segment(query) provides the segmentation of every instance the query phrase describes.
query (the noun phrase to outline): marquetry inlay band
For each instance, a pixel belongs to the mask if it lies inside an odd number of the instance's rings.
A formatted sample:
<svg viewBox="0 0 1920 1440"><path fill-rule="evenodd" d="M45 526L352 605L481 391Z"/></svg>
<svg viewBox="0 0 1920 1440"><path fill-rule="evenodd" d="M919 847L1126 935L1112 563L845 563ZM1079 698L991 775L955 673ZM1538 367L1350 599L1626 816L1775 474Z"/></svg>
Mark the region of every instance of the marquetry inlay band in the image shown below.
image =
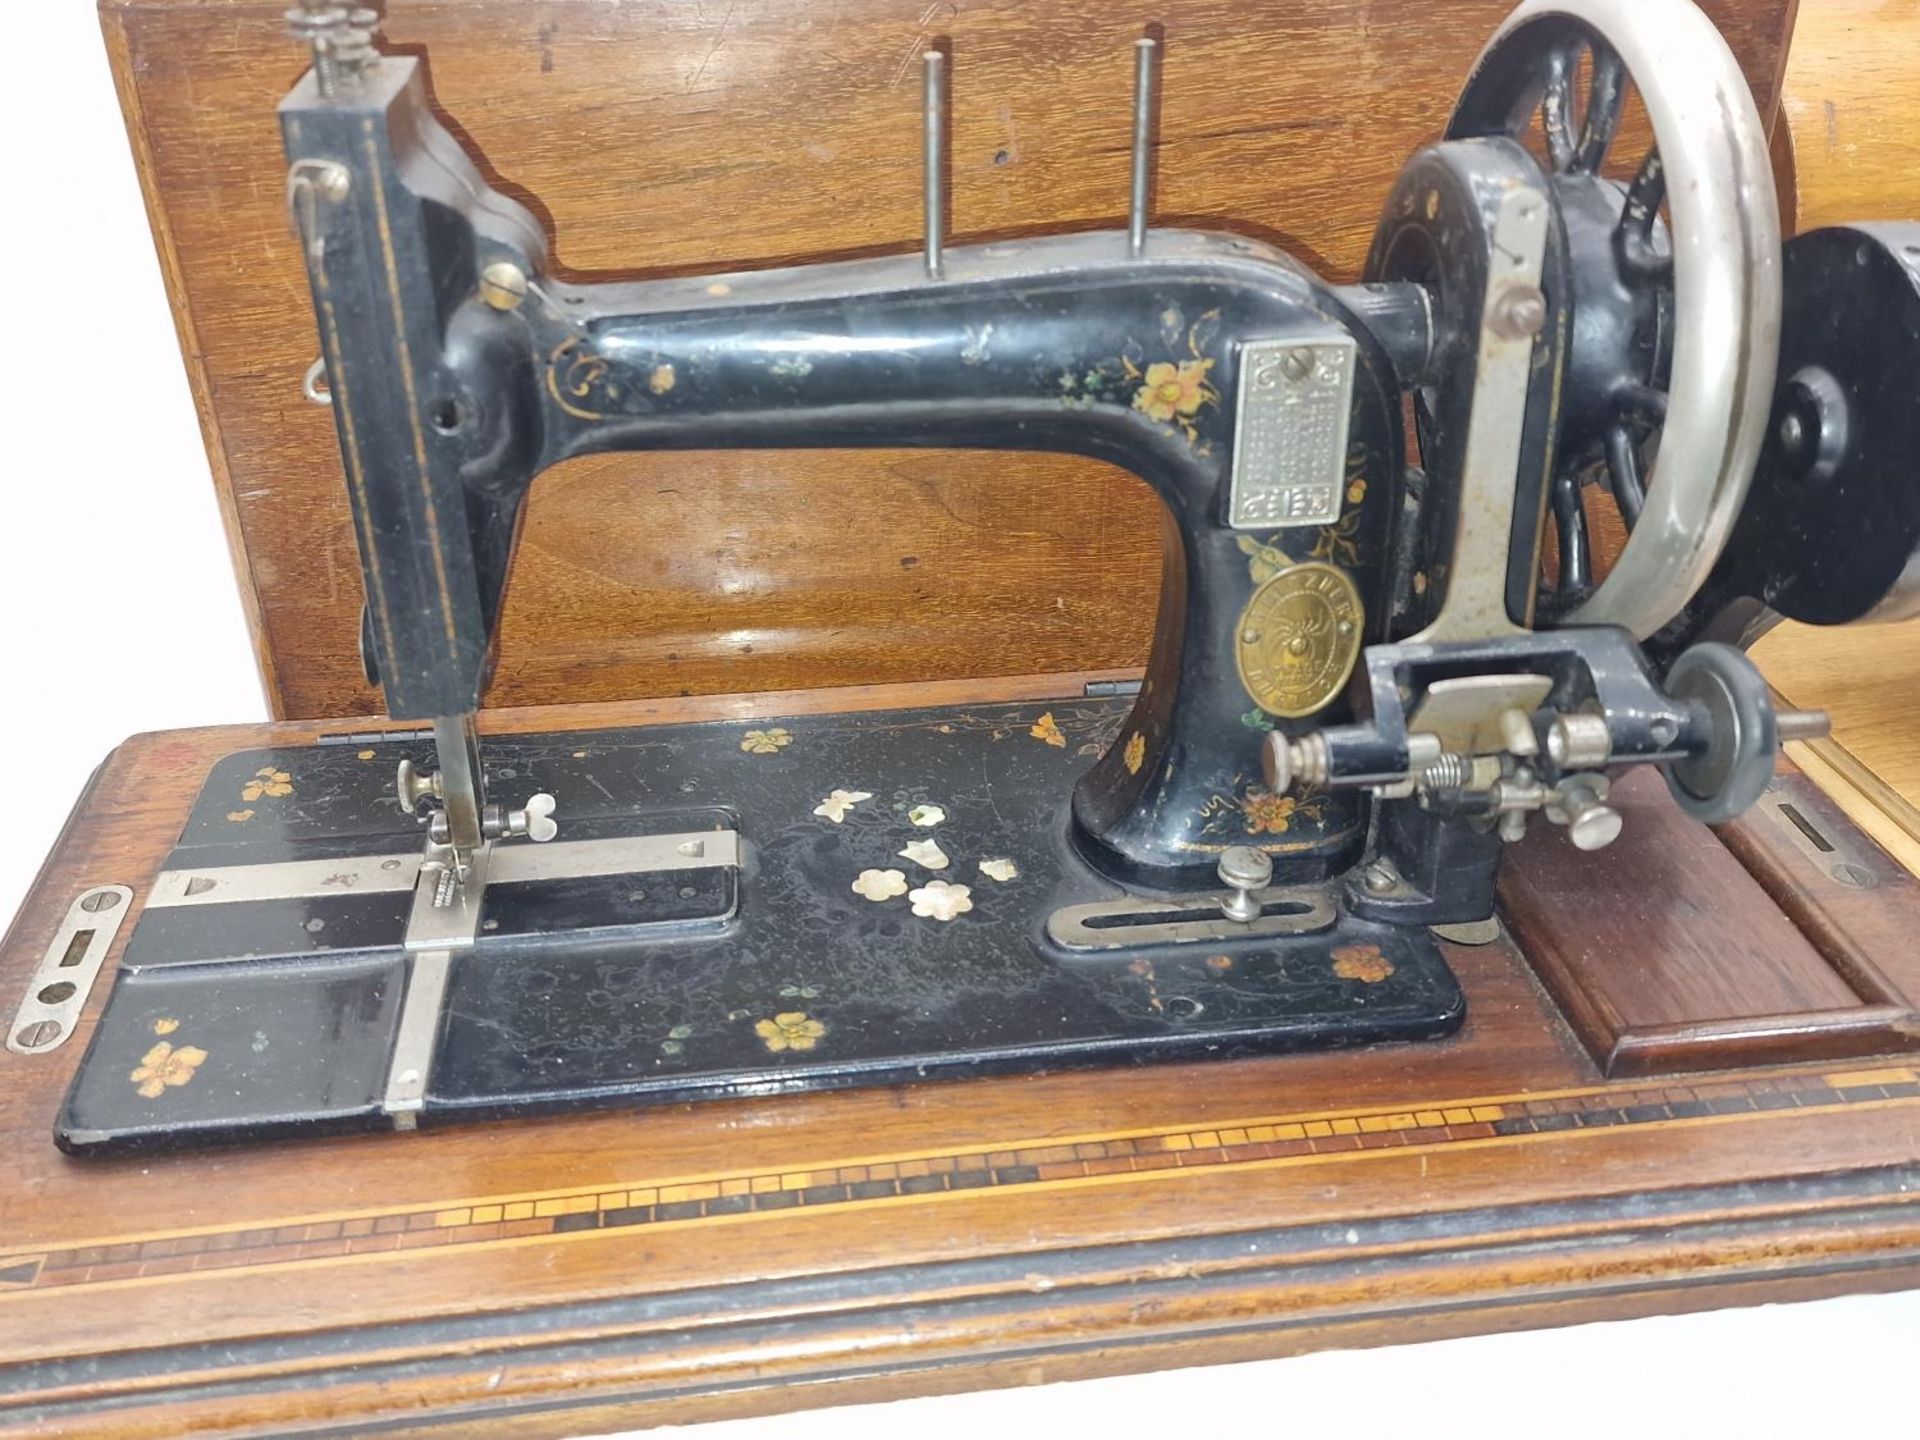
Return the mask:
<svg viewBox="0 0 1920 1440"><path fill-rule="evenodd" d="M0 1298L57 1287L114 1283L468 1244L607 1234L638 1226L750 1219L800 1209L932 1198L985 1190L1148 1178L1155 1172L1264 1163L1316 1163L1389 1148L1511 1143L1565 1137L1606 1127L1703 1124L1766 1112L1920 1100L1920 1069L1893 1067L1630 1088L1622 1086L1278 1117L1209 1128L1177 1128L1064 1142L1052 1141L825 1166L487 1198L442 1205L293 1219L278 1225L168 1233L0 1257Z"/></svg>

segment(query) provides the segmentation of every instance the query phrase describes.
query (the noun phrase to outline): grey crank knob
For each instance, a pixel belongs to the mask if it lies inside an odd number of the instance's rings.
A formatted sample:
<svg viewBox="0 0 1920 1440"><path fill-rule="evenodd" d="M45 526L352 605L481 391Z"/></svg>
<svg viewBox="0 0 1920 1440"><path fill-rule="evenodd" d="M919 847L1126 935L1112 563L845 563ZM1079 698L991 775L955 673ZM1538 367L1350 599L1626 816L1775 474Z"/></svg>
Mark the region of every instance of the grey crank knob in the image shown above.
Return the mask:
<svg viewBox="0 0 1920 1440"><path fill-rule="evenodd" d="M1622 833L1623 819L1619 812L1601 800L1592 788L1584 785L1574 785L1567 790L1561 800L1572 842L1576 848L1585 851L1597 851L1611 844Z"/></svg>
<svg viewBox="0 0 1920 1440"><path fill-rule="evenodd" d="M1265 852L1251 846L1232 846L1222 853L1217 865L1218 878L1234 892L1222 905L1222 911L1229 919L1248 925L1260 917L1263 908L1257 894L1271 882L1273 870L1272 859Z"/></svg>
<svg viewBox="0 0 1920 1440"><path fill-rule="evenodd" d="M1708 824L1722 824L1742 813L1758 800L1773 776L1777 743L1775 716L1766 683L1747 655L1731 646L1713 641L1689 648L1673 663L1664 685L1671 699L1697 708L1705 724L1694 726L1692 754L1665 767L1669 788L1684 812Z"/></svg>

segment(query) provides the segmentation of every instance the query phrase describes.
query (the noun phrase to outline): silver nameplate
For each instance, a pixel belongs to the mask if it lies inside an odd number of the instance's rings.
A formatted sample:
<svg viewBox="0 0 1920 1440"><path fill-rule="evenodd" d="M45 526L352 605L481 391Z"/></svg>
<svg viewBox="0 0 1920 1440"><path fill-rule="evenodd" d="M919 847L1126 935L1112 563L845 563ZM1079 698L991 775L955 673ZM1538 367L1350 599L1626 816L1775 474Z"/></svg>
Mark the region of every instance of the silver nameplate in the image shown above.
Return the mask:
<svg viewBox="0 0 1920 1440"><path fill-rule="evenodd" d="M1345 461L1356 346L1352 338L1335 331L1254 341L1241 346L1236 430L1228 521L1235 530L1333 524L1339 517L1345 481Z"/></svg>

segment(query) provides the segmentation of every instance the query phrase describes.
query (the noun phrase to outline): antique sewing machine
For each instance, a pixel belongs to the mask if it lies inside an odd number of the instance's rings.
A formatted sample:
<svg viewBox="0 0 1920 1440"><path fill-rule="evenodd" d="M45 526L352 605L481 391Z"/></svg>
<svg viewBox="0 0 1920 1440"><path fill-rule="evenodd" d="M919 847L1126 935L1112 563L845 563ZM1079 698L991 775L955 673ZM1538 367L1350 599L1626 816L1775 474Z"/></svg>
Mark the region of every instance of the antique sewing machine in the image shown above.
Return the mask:
<svg viewBox="0 0 1920 1440"><path fill-rule="evenodd" d="M307 393L332 408L365 574L362 656L394 722L313 745L238 752L217 764L138 918L55 1132L73 1154L1086 1065L1435 1040L1460 1026L1466 1003L1436 941L1489 941L1502 851L1540 825L1584 852L1636 842L1608 795L1633 767L1656 767L1688 816L1725 823L1760 799L1783 740L1822 733L1821 714L1779 709L1741 646L1781 615L1826 624L1920 613L1920 490L1910 479L1920 226L1826 229L1782 246L1765 140L1745 83L1717 32L1691 5L1528 0L1488 44L1441 139L1411 157L1384 203L1364 283L1334 286L1254 240L1149 227L1154 40L1139 44L1131 227L948 249L941 170L947 57L924 57L925 237L920 255L621 284L557 279L535 217L488 184L434 113L417 59L375 49L371 15L312 0L291 16L314 62L281 106L288 210L310 281L321 346ZM1071 451L1119 464L1153 486L1178 526L1151 660L1137 694L478 739L499 620L529 487L563 459L619 450L885 446ZM8 1038L21 1053L62 1043L75 1018L112 937L91 910L72 913ZM1656 147L1616 180L1609 150L1636 85ZM1629 536L1604 566L1589 521L1608 496Z"/></svg>

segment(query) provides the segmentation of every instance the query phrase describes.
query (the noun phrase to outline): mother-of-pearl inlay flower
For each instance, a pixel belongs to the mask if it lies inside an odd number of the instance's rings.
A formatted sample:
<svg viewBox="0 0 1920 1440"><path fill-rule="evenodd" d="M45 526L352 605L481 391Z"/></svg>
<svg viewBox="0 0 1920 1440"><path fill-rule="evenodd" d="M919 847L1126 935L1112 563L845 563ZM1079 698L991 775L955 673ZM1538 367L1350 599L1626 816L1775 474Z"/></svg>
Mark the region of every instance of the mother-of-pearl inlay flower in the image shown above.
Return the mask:
<svg viewBox="0 0 1920 1440"><path fill-rule="evenodd" d="M871 792L851 791L843 789L835 789L812 810L814 815L823 817L837 824L843 821L846 813L852 806L872 798Z"/></svg>
<svg viewBox="0 0 1920 1440"><path fill-rule="evenodd" d="M973 908L969 887L936 880L908 893L913 915L943 921L950 921Z"/></svg>
<svg viewBox="0 0 1920 1440"><path fill-rule="evenodd" d="M895 869L882 869L870 868L862 871L850 887L854 892L873 902L880 902L907 893L908 887L903 871Z"/></svg>
<svg viewBox="0 0 1920 1440"><path fill-rule="evenodd" d="M936 841L929 839L910 842L897 854L927 869L938 870L946 868L950 862L949 858Z"/></svg>
<svg viewBox="0 0 1920 1440"><path fill-rule="evenodd" d="M922 804L914 807L908 811L908 818L912 824L921 827L934 827L946 820L946 812L941 806L929 804Z"/></svg>
<svg viewBox="0 0 1920 1440"><path fill-rule="evenodd" d="M1009 882L1016 878L1019 872L1015 862L1009 858L996 858L978 861L978 870L995 881L1004 883Z"/></svg>

